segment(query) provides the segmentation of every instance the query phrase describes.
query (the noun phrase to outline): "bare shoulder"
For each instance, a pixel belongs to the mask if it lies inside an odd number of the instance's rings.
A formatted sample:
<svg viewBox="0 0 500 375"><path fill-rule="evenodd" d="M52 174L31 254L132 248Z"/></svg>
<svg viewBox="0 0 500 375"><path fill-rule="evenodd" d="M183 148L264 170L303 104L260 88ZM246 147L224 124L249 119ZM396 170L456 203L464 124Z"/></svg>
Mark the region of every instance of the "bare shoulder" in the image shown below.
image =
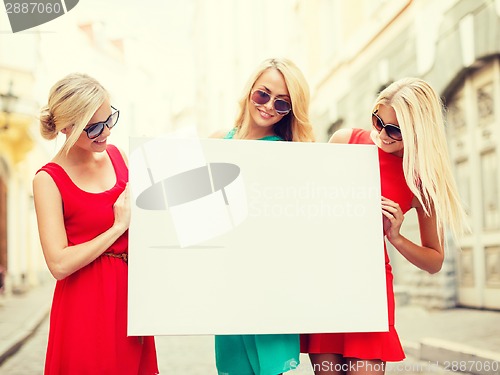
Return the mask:
<svg viewBox="0 0 500 375"><path fill-rule="evenodd" d="M49 195L50 196L54 195L56 196L60 196L59 190L55 182L51 176L46 172L42 170L37 173L33 179L33 191L35 199L41 194L45 196Z"/></svg>
<svg viewBox="0 0 500 375"><path fill-rule="evenodd" d="M349 143L353 130L354 129L348 128L344 128L336 131L331 137L329 141L329 143Z"/></svg>
<svg viewBox="0 0 500 375"><path fill-rule="evenodd" d="M40 187L42 188L46 186L55 185L55 183L50 175L46 172L42 170L41 170L34 176L33 181L33 187Z"/></svg>

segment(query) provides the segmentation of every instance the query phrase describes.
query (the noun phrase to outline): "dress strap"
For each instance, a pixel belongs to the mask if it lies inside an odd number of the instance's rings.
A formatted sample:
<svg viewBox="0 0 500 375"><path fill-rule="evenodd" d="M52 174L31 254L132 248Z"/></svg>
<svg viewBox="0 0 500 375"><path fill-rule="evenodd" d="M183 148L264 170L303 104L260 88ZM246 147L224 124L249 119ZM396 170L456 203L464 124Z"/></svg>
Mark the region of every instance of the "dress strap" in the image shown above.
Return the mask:
<svg viewBox="0 0 500 375"><path fill-rule="evenodd" d="M118 181L123 181L128 182L128 168L122 155L120 151L115 145L109 144L106 150L110 158L114 168Z"/></svg>

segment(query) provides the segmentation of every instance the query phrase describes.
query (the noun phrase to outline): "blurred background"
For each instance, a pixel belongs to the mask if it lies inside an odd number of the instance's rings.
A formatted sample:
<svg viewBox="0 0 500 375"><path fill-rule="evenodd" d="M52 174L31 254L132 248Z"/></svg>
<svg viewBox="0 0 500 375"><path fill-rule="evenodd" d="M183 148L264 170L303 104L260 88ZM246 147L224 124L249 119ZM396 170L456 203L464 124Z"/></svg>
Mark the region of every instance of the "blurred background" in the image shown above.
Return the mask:
<svg viewBox="0 0 500 375"><path fill-rule="evenodd" d="M62 144L62 139L50 142L40 138L37 119L40 107L45 104L50 87L67 73L78 71L94 76L111 92L113 105L121 110L120 119L110 141L127 150L129 136L154 135L195 124L201 136L232 127L243 85L258 64L268 57L289 57L300 67L309 83L311 91L310 114L318 141L325 142L334 131L343 127L369 127L372 104L378 92L393 81L406 76L422 77L436 88L446 105L449 150L462 198L466 206L472 231L455 243L449 240L446 261L441 272L432 276L416 269L394 251L392 255L398 304L415 304L434 309L446 309L459 306L493 310L500 310L500 90L500 0L494 0L162 0L143 1L133 0L80 0L79 4L65 15L38 27L13 34L6 13L0 10L0 281L2 297L25 293L50 279L38 241L31 184L35 172L50 159ZM410 216L405 222L405 233L418 241L415 218ZM319 162L337 163L346 161L324 160Z"/></svg>

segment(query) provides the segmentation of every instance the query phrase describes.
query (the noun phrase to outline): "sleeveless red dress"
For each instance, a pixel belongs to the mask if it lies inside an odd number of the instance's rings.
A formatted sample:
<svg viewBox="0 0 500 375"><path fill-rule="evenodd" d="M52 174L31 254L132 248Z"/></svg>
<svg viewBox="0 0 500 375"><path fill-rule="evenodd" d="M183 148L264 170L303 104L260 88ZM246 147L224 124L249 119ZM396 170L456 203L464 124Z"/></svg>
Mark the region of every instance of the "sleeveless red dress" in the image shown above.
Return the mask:
<svg viewBox="0 0 500 375"><path fill-rule="evenodd" d="M384 243L387 295L388 299L389 327L389 332L347 333L301 334L301 352L308 353L334 353L349 357L368 360L397 361L403 360L405 356L398 336L394 326L395 322L395 310L392 269L389 260L388 254ZM402 167L402 158L386 153L378 148L381 183L381 191L383 196L392 200L400 205L404 214L411 208L413 194L407 186ZM348 144L374 144L370 136L370 132L362 129L354 129Z"/></svg>
<svg viewBox="0 0 500 375"><path fill-rule="evenodd" d="M128 267L123 258L101 255L91 263L56 283L50 318L50 327L45 366L45 375L83 375L94 374L147 375L158 374L154 337L127 337L127 303ZM114 222L113 205L128 181L128 169L119 150L110 144L106 149L116 173L116 184L109 190L99 193L85 192L76 186L60 165L51 162L40 169L50 175L56 184L62 197L64 220L69 246L89 241L111 227ZM119 254L128 252L128 232L126 232L105 251Z"/></svg>

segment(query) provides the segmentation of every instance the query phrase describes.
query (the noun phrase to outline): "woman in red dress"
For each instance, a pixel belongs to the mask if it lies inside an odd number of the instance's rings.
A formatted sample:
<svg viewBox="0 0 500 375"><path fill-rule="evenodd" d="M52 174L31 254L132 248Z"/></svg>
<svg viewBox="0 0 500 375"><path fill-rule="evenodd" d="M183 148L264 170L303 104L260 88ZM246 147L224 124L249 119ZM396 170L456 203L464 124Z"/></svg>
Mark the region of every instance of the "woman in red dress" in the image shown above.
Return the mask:
<svg viewBox="0 0 500 375"><path fill-rule="evenodd" d="M393 83L379 94L372 113L372 131L357 129L341 129L332 136L331 143L374 144L378 146L381 180L383 225L385 238L412 264L430 273L435 273L440 270L444 259L443 228L446 224L455 235L462 231L465 216L452 175L445 138L442 105L438 95L424 80L413 78L406 78ZM301 351L309 354L316 375L331 374L384 374L386 361L402 361L405 357L395 328L393 278L387 252L385 248L387 294L388 298L389 332L310 334L301 336ZM416 209L420 230L421 244L417 244L404 237L400 232L405 213L412 208Z"/></svg>
<svg viewBox="0 0 500 375"><path fill-rule="evenodd" d="M107 143L111 128L118 122L119 112L110 105L108 92L95 80L83 74L72 74L57 82L50 91L48 104L42 111L40 120L42 136L52 140L60 132L67 136L62 148L52 160L38 171L33 182L34 198L41 243L48 269L57 280L51 310L49 335L45 366L45 375L123 374L132 375L147 375L158 374L154 337L127 337L127 260L130 211L128 200L128 170L124 155L114 146Z"/></svg>

